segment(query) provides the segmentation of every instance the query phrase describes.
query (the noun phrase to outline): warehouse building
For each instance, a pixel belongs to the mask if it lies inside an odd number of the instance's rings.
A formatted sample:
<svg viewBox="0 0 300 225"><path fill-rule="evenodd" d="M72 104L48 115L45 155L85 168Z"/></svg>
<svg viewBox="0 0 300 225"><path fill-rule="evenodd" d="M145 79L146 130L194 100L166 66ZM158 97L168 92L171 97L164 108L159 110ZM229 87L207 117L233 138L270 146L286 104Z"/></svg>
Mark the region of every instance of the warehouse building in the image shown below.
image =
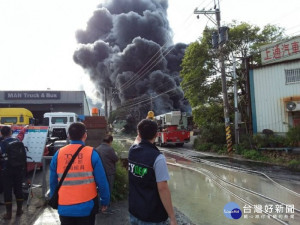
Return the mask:
<svg viewBox="0 0 300 225"><path fill-rule="evenodd" d="M286 41L261 47L261 54L263 66L252 69L249 74L251 98L252 118L253 133L260 133L265 129L269 129L278 134L283 134L287 132L289 128L300 124L300 36L298 36Z"/></svg>
<svg viewBox="0 0 300 225"><path fill-rule="evenodd" d="M0 107L3 108L9 107L11 108L16 107L25 108L31 111L36 119L40 124L42 122L44 113L49 112L73 112L79 115L90 115L89 105L84 91L53 91L48 90L46 91L0 91Z"/></svg>

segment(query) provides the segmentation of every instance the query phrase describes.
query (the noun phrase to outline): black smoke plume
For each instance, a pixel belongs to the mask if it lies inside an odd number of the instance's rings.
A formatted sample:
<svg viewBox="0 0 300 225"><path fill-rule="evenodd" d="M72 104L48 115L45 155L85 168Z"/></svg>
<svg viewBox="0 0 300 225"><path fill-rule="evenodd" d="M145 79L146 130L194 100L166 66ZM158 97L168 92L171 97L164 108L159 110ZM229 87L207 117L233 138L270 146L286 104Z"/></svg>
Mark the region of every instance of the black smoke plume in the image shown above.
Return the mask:
<svg viewBox="0 0 300 225"><path fill-rule="evenodd" d="M173 110L190 111L190 107L188 103L184 98L183 92L179 85L180 81L179 73L181 61L184 55L186 45L181 43L173 45L172 38L172 34L167 17L168 0L110 0L98 6L93 15L87 23L86 29L77 31L76 37L80 47L75 51L73 58L75 62L87 70L103 101L105 89L112 89L114 94L112 103L114 107L124 107L128 112L139 111L140 118L144 118L149 110L152 108L156 115L168 112Z"/></svg>

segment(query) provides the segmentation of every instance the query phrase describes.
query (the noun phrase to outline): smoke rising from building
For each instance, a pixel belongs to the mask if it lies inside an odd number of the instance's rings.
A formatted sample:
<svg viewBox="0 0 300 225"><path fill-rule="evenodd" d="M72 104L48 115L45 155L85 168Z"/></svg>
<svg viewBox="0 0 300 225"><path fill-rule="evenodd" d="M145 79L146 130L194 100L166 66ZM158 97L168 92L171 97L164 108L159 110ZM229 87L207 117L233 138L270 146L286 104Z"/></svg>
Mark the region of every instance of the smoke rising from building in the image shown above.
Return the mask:
<svg viewBox="0 0 300 225"><path fill-rule="evenodd" d="M86 29L77 31L76 38L79 44L79 48L75 52L73 57L75 62L87 70L93 83L103 99L105 89L113 88L116 92L113 96L113 106L118 106L135 103L134 108L140 110L145 116L150 107L149 96L154 97L152 103L153 109L156 115L173 110L190 111L189 104L184 99L183 92L179 86L180 80L179 74L181 61L184 55L186 45L181 43L173 45L172 38L172 34L167 17L168 0L110 0L98 6L93 15L87 23ZM149 99L139 104L136 104L142 99Z"/></svg>

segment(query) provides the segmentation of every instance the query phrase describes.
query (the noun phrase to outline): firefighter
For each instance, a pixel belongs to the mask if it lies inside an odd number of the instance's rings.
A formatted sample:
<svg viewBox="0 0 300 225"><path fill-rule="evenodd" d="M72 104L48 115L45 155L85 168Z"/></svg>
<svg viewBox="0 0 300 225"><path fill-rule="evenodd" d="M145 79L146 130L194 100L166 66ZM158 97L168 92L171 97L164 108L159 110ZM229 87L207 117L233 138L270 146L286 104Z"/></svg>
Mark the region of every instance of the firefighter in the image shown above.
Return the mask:
<svg viewBox="0 0 300 225"><path fill-rule="evenodd" d="M149 111L146 118L147 119L155 120L154 113L153 111Z"/></svg>

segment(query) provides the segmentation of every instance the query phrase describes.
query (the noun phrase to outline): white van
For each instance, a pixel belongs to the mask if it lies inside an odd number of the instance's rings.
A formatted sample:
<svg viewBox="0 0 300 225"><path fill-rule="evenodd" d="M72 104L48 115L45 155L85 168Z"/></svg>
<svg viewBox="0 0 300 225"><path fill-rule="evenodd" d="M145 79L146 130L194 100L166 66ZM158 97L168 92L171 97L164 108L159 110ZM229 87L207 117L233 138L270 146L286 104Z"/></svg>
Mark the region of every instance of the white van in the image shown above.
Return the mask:
<svg viewBox="0 0 300 225"><path fill-rule="evenodd" d="M61 140L63 140L67 139L68 129L71 124L75 122L79 121L78 116L76 113L70 112L49 112L44 114L44 120L43 124L49 126L49 137L57 137Z"/></svg>

